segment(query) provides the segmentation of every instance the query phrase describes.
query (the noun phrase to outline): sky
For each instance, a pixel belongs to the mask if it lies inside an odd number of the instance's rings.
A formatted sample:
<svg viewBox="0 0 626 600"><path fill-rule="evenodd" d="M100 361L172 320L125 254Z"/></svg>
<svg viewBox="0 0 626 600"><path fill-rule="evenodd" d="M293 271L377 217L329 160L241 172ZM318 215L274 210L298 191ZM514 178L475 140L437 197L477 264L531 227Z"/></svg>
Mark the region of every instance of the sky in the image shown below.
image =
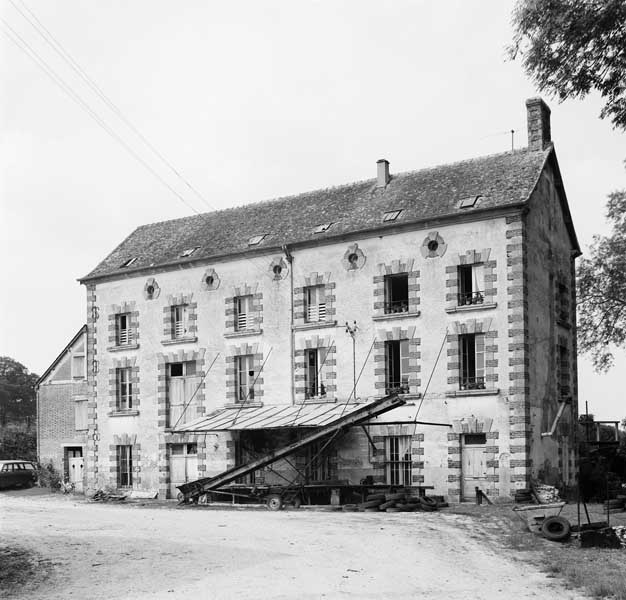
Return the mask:
<svg viewBox="0 0 626 600"><path fill-rule="evenodd" d="M218 1L111 0L1 0L0 43L0 354L15 358L37 374L44 371L86 320L85 288L77 282L139 225L374 177L377 158L390 160L392 174L511 149L511 128L516 148L526 146L526 99L539 95L518 61L507 60L506 49L512 38L510 17L514 2L500 0L450 1ZM626 187L626 137L598 118L602 104L597 96L560 103L544 95L552 110L552 135L580 244L585 252L594 235L610 232L604 218L606 195L613 190ZM597 375L586 358L579 358L580 403L601 420L626 417L620 374L626 367L624 352L618 352L613 370ZM53 48L66 53L97 88L90 87ZM31 23L52 34L50 46Z"/></svg>

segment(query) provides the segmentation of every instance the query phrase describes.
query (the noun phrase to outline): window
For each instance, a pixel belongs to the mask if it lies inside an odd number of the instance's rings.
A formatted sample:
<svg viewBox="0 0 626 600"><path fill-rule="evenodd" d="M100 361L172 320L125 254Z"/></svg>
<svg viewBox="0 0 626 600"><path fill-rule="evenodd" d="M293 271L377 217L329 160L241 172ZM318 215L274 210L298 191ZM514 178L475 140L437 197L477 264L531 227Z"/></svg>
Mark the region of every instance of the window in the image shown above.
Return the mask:
<svg viewBox="0 0 626 600"><path fill-rule="evenodd" d="M352 252L347 257L350 269L358 269L359 257L358 253Z"/></svg>
<svg viewBox="0 0 626 600"><path fill-rule="evenodd" d="M85 399L75 400L74 408L75 424L75 430L79 431L88 429L87 404L87 400Z"/></svg>
<svg viewBox="0 0 626 600"><path fill-rule="evenodd" d="M485 361L484 334L464 334L459 336L460 374L460 390L468 390L485 389Z"/></svg>
<svg viewBox="0 0 626 600"><path fill-rule="evenodd" d="M117 345L120 346L124 345L128 345L132 343L132 333L130 323L130 313L124 313L116 315L116 327Z"/></svg>
<svg viewBox="0 0 626 600"><path fill-rule="evenodd" d="M568 348L564 345L558 345L558 383L559 391L561 396L567 396L570 394L569 379L569 355Z"/></svg>
<svg viewBox="0 0 626 600"><path fill-rule="evenodd" d="M310 286L305 288L305 322L317 322L326 320L326 311L325 288L324 286Z"/></svg>
<svg viewBox="0 0 626 600"><path fill-rule="evenodd" d="M486 433L476 433L474 434L464 434L463 439L465 446L474 445L486 445Z"/></svg>
<svg viewBox="0 0 626 600"><path fill-rule="evenodd" d="M252 246L253 245L258 245L266 236L266 234L262 234L260 235L252 236L248 241L248 245Z"/></svg>
<svg viewBox="0 0 626 600"><path fill-rule="evenodd" d="M188 257L195 253L200 247L195 247L184 250L180 255L180 257Z"/></svg>
<svg viewBox="0 0 626 600"><path fill-rule="evenodd" d="M319 349L309 349L305 351L305 398L324 397L326 396L326 391L324 383L320 381L320 370Z"/></svg>
<svg viewBox="0 0 626 600"><path fill-rule="evenodd" d="M241 466L256 458L256 455L247 448L241 440L235 440L235 466ZM237 479L235 483L244 484L254 484L256 480L256 475L259 471L254 471L243 476Z"/></svg>
<svg viewBox="0 0 626 600"><path fill-rule="evenodd" d="M184 338L188 331L188 309L187 305L177 305L171 307L172 313L172 338Z"/></svg>
<svg viewBox="0 0 626 600"><path fill-rule="evenodd" d="M316 227L314 231L315 234L317 234L325 232L334 224L333 222L329 222L327 223L321 224Z"/></svg>
<svg viewBox="0 0 626 600"><path fill-rule="evenodd" d="M402 273L404 274L388 275L385 276L385 314L391 314L408 312L409 308L408 297L408 273Z"/></svg>
<svg viewBox="0 0 626 600"><path fill-rule="evenodd" d="M324 448L325 441L318 441L306 447L305 452L305 477L307 482L319 482L331 480L331 465L330 460L329 447Z"/></svg>
<svg viewBox="0 0 626 600"><path fill-rule="evenodd" d="M85 379L85 356L84 352L74 352L72 356L72 363L71 367L72 371L72 379Z"/></svg>
<svg viewBox="0 0 626 600"><path fill-rule="evenodd" d="M126 268L131 266L139 259L136 257L132 257L120 265L120 268Z"/></svg>
<svg viewBox="0 0 626 600"><path fill-rule="evenodd" d="M481 196L479 195L477 196L470 196L462 199L460 203L459 208L469 208L474 207Z"/></svg>
<svg viewBox="0 0 626 600"><path fill-rule="evenodd" d="M481 264L476 264L472 265L462 265L458 267L458 287L459 285L458 302L458 306L481 304L484 302L483 278L483 269Z"/></svg>
<svg viewBox="0 0 626 600"><path fill-rule="evenodd" d="M564 284L560 283L557 286L557 320L558 320L566 324L569 320L569 307L567 287Z"/></svg>
<svg viewBox="0 0 626 600"><path fill-rule="evenodd" d="M133 484L132 446L128 445L117 445L117 484L119 488L130 488Z"/></svg>
<svg viewBox="0 0 626 600"><path fill-rule="evenodd" d="M131 372L131 368L116 368L117 388L117 410L121 411L132 409L132 391Z"/></svg>
<svg viewBox="0 0 626 600"><path fill-rule="evenodd" d="M386 471L386 479L388 484L409 486L411 483L411 453L410 448L411 436L391 436L386 438L386 454L387 458Z"/></svg>
<svg viewBox="0 0 626 600"><path fill-rule="evenodd" d="M167 424L168 428L173 428L179 424L183 424L194 419L197 415L196 407L198 403L195 401L202 379L196 372L196 363L193 361L170 363L167 366L167 401L168 405Z"/></svg>
<svg viewBox="0 0 626 600"><path fill-rule="evenodd" d="M397 393L409 393L409 378L408 374L409 368L409 340L385 341L385 372L386 378L385 382L386 394Z"/></svg>
<svg viewBox="0 0 626 600"><path fill-rule="evenodd" d="M255 375L252 355L236 356L235 366L236 370L236 379L235 398L237 403L243 403L254 400L254 385Z"/></svg>
<svg viewBox="0 0 626 600"><path fill-rule="evenodd" d="M170 452L170 456L186 456L197 455L197 443L188 443L184 444L169 444Z"/></svg>
<svg viewBox="0 0 626 600"><path fill-rule="evenodd" d="M403 211L400 210L385 212L382 220L385 222L395 221L401 213Z"/></svg>
<svg viewBox="0 0 626 600"><path fill-rule="evenodd" d="M235 297L235 331L244 331L248 329L252 329L253 323L251 316L252 303L253 297L252 295L248 295L244 296Z"/></svg>

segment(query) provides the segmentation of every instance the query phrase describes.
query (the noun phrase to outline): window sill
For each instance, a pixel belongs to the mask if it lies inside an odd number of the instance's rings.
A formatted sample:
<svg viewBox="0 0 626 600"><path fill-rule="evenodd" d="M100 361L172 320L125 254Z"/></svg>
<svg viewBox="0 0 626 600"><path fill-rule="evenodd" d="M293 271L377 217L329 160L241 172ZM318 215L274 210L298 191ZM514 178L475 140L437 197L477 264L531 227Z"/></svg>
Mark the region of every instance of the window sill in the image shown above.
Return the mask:
<svg viewBox="0 0 626 600"><path fill-rule="evenodd" d="M252 408L263 408L263 402L246 402L244 403L232 403L223 405L223 408L229 409Z"/></svg>
<svg viewBox="0 0 626 600"><path fill-rule="evenodd" d="M107 413L107 416L112 417L138 416L140 411L131 409L132 410L119 410L111 411Z"/></svg>
<svg viewBox="0 0 626 600"><path fill-rule="evenodd" d="M308 405L323 404L336 403L338 399L330 397L322 397L319 396L315 397L307 398L303 400L295 403L301 405Z"/></svg>
<svg viewBox="0 0 626 600"><path fill-rule="evenodd" d="M262 335L263 331L261 328L257 330L246 330L230 332L224 334L224 338L234 338L254 336L258 335Z"/></svg>
<svg viewBox="0 0 626 600"><path fill-rule="evenodd" d="M412 318L416 318L421 316L421 310L416 312L394 313L374 316L373 319L375 321L383 321L397 319Z"/></svg>
<svg viewBox="0 0 626 600"><path fill-rule="evenodd" d="M422 399L422 393L413 394L415 393L408 393L406 394L398 394L398 397L406 401L405 406L413 406L415 405L413 401ZM375 398L383 398L387 397L387 395L379 395Z"/></svg>
<svg viewBox="0 0 626 600"><path fill-rule="evenodd" d="M486 389L464 390L457 390L445 393L446 397L455 397L476 396L493 395L497 395L501 392L499 388L490 388Z"/></svg>
<svg viewBox="0 0 626 600"><path fill-rule="evenodd" d="M293 326L293 331L303 331L324 328L329 328L337 326L337 320L331 321L325 321L309 322L298 324Z"/></svg>
<svg viewBox="0 0 626 600"><path fill-rule="evenodd" d="M465 312L469 312L478 310L489 309L493 309L497 307L497 303L493 302L494 303L486 303L470 305L460 305L445 309L447 313Z"/></svg>
<svg viewBox="0 0 626 600"><path fill-rule="evenodd" d="M196 343L198 339L195 335L194 337L185 337L163 340L162 339L161 344L166 346L171 345L190 343Z"/></svg>
<svg viewBox="0 0 626 600"><path fill-rule="evenodd" d="M122 351L135 350L139 348L139 344L126 344L128 345L123 345L108 347L107 350L109 352L118 352Z"/></svg>

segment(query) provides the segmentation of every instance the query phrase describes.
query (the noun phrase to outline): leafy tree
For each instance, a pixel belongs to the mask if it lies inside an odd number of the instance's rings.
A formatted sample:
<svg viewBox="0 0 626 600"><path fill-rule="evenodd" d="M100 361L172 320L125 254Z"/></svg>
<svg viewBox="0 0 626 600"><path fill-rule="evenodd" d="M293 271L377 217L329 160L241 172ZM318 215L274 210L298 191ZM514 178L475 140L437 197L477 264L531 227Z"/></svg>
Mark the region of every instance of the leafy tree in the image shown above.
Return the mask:
<svg viewBox="0 0 626 600"><path fill-rule="evenodd" d="M35 386L38 376L29 372L25 366L9 357L0 357L0 425L5 425L7 421L35 416L36 409L35 404Z"/></svg>
<svg viewBox="0 0 626 600"><path fill-rule="evenodd" d="M579 349L584 353L590 353L596 370L606 372L613 364L612 347L626 348L626 190L612 192L608 197L607 210L607 218L612 224L612 233L608 236L595 236L589 252L589 258L582 259L579 264L578 275L578 333Z"/></svg>
<svg viewBox="0 0 626 600"><path fill-rule="evenodd" d="M583 98L592 90L598 91L604 100L604 106L600 114L600 118L610 118L615 128L626 130L626 2L622 0L519 0L513 12L514 39L508 53L514 60L519 54L526 72L540 90L556 96L561 100L578 97Z"/></svg>

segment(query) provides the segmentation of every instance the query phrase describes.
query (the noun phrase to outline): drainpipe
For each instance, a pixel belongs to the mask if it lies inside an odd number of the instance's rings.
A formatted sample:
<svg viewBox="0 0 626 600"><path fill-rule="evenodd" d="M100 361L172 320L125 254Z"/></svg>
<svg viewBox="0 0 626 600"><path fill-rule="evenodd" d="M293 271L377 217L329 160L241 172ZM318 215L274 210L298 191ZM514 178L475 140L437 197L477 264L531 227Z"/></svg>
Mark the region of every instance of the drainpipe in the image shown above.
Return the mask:
<svg viewBox="0 0 626 600"><path fill-rule="evenodd" d="M40 388L38 384L35 389L36 393L36 446L37 462L40 463L40 398L39 394Z"/></svg>
<svg viewBox="0 0 626 600"><path fill-rule="evenodd" d="M295 344L294 317L294 286L293 263L293 257L287 245L283 245L282 249L285 255L286 259L290 266L289 272L290 284L290 362L291 402L292 406L295 405L295 383L294 379L295 375L294 370L294 364L295 358L294 354Z"/></svg>

